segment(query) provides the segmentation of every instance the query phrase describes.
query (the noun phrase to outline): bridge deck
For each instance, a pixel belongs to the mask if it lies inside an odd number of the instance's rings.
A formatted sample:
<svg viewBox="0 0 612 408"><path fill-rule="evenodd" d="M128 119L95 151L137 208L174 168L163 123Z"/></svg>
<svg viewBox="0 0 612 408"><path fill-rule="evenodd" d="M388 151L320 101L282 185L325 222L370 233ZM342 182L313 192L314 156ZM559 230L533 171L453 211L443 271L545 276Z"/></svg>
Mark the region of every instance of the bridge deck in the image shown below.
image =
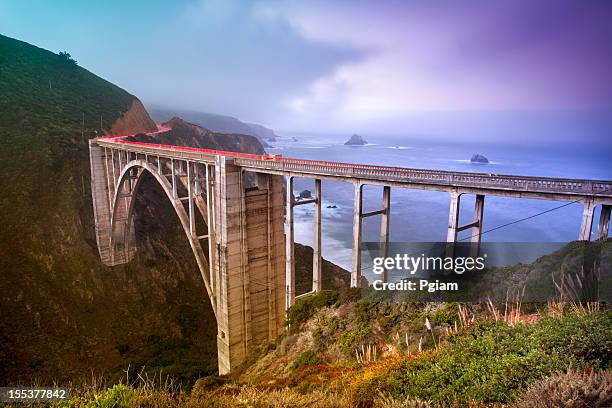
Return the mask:
<svg viewBox="0 0 612 408"><path fill-rule="evenodd" d="M421 169L320 161L280 157L270 158L264 155L260 155L178 146L130 141L125 139L133 134L129 134L100 138L96 141L100 146L142 154L212 164L217 156L233 157L235 164L246 170L274 174L355 182L444 191L460 188L465 192L486 191L487 194L521 197L541 198L557 200L572 200L591 196L602 203L612 203L612 181L511 175L500 174ZM170 130L161 126L157 133Z"/></svg>

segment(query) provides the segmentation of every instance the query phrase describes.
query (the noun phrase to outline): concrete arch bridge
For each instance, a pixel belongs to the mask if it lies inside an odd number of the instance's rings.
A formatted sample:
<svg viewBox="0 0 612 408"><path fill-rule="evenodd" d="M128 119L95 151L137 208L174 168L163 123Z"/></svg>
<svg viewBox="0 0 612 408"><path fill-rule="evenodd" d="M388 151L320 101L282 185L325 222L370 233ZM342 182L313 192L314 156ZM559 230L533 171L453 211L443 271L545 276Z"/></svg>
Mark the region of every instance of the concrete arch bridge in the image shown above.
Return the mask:
<svg viewBox="0 0 612 408"><path fill-rule="evenodd" d="M220 374L227 373L242 363L254 347L275 339L283 329L285 310L295 302L294 207L300 205L314 205L314 242L312 291L300 296L306 296L321 290L321 195L321 179L334 180L354 184L354 207L351 284L357 287L361 281L361 259L362 219L381 215L381 244L386 245L389 240L391 188L423 189L447 192L451 199L446 241L455 242L459 231L470 229L473 248L478 249L482 234L483 209L486 195L580 202L584 208L578 239L590 241L595 208L601 207L596 239L608 237L612 201L612 181L550 178L390 167L296 159L128 141L128 134L90 140L91 181L97 242L102 261L109 266L130 262L136 250L133 217L134 201L144 174L148 173L155 178L174 207L192 249L217 321L218 331L217 338ZM362 207L363 185L383 185L380 211L364 212ZM293 191L294 178L315 179L314 198L296 201ZM476 195L473 221L464 225L458 225L461 196L466 194ZM161 126L156 133L170 130Z"/></svg>

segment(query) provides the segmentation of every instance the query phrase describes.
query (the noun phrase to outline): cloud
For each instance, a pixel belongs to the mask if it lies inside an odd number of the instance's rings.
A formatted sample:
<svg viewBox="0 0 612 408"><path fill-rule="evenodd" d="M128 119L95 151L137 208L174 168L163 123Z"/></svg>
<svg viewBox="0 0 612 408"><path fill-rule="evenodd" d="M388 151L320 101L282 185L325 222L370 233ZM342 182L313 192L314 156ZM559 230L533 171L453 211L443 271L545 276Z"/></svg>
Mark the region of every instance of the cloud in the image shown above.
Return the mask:
<svg viewBox="0 0 612 408"><path fill-rule="evenodd" d="M314 81L302 92L289 96L283 101L286 114L303 123L318 121L340 124L363 123L399 117L420 110L554 109L589 107L610 101L610 90L601 91L602 84L593 86L592 82L603 77L598 74L604 70L598 66L598 38L587 36L589 21L583 9L558 3L533 6L526 2L493 7L481 4L476 6L465 3L455 7L447 3L422 6L411 3L377 3L376 7L358 2L298 2L256 4L253 11L256 18L269 24L286 24L308 41L362 50L362 58L342 63Z"/></svg>

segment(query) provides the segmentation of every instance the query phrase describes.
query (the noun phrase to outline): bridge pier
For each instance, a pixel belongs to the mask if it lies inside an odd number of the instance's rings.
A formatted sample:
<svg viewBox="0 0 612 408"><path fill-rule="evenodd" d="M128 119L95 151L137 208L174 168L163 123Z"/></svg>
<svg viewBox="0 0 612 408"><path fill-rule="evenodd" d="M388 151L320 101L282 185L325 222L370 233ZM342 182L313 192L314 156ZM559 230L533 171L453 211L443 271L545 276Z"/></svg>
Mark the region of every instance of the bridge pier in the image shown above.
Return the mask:
<svg viewBox="0 0 612 408"><path fill-rule="evenodd" d="M357 182L354 186L354 210L353 231L352 254L351 285L351 287L360 287L361 279L361 253L362 231L363 199L362 201L363 189L363 184Z"/></svg>
<svg viewBox="0 0 612 408"><path fill-rule="evenodd" d="M484 204L485 196L482 194L476 194L475 201L474 213L472 222L464 225L459 225L459 219L461 196L463 194L453 190L450 194L451 198L449 214L449 219L447 235L447 243L452 244L457 243L458 232L463 231L467 229L471 229L470 244L470 256L475 257L479 255L482 236L482 232L484 209ZM451 244L447 249L447 256L454 256L454 249Z"/></svg>
<svg viewBox="0 0 612 408"><path fill-rule="evenodd" d="M322 290L322 225L321 210L322 206L321 183L321 179L315 179L315 200L314 227L313 263L313 283L312 292L318 292Z"/></svg>
<svg viewBox="0 0 612 408"><path fill-rule="evenodd" d="M295 267L294 244L294 205L295 199L293 189L294 180L292 176L288 176L286 179L286 201L287 205L286 209L285 228L286 249L285 260L286 262L285 275L286 295L285 308L288 309L295 303Z"/></svg>
<svg viewBox="0 0 612 408"><path fill-rule="evenodd" d="M390 186L383 186L382 205L382 209L375 211L363 213L363 190L364 184L360 183L355 183L354 211L353 232L352 259L351 282L351 287L361 287L361 262L362 228L362 223L363 219L372 216L381 215L380 236L380 240L381 256L387 256L389 243L390 211ZM382 277L383 281L387 282L387 272L385 271Z"/></svg>
<svg viewBox="0 0 612 408"><path fill-rule="evenodd" d="M598 235L597 240L606 240L608 236L608 233L611 215L612 205L608 205L602 204L598 228Z"/></svg>
<svg viewBox="0 0 612 408"><path fill-rule="evenodd" d="M384 257L388 257L389 247L390 218L390 208L391 186L383 186L382 210L381 217L380 243L381 247L381 252L380 256ZM388 282L388 272L386 267L381 277L383 282Z"/></svg>
<svg viewBox="0 0 612 408"><path fill-rule="evenodd" d="M476 195L475 203L474 216L471 229L471 240L470 255L474 258L478 257L480 251L480 247L482 236L483 224L484 206L484 202L485 196L481 194Z"/></svg>
<svg viewBox="0 0 612 408"><path fill-rule="evenodd" d="M579 240L586 241L590 240L592 228L595 205L594 200L587 200L582 202L583 208L582 220L581 225L579 236Z"/></svg>
<svg viewBox="0 0 612 408"><path fill-rule="evenodd" d="M447 243L455 243L457 240L459 218L460 202L461 195L458 191L453 191L449 194L451 199L450 204L449 217L447 235Z"/></svg>
<svg viewBox="0 0 612 408"><path fill-rule="evenodd" d="M241 168L233 164L231 159L218 155L215 165L215 211L217 252L215 268L220 294L217 304L218 343L219 372L224 375L243 363L255 345L260 345L277 337L282 329L285 315L284 301L285 295L283 222L282 209L285 203L282 196L283 176L267 175L267 189L256 188L245 190L243 173Z"/></svg>
<svg viewBox="0 0 612 408"><path fill-rule="evenodd" d="M296 201L293 189L294 181L293 177L289 176L286 181L287 206L285 223L286 245L286 309L292 306L297 298L319 292L322 288L322 251L321 244L322 228L321 207L322 203L321 188L321 179L314 179L315 189L315 197L310 199ZM294 208L295 206L315 203L314 221L312 285L312 289L308 292L298 295L296 294L295 283L294 228Z"/></svg>

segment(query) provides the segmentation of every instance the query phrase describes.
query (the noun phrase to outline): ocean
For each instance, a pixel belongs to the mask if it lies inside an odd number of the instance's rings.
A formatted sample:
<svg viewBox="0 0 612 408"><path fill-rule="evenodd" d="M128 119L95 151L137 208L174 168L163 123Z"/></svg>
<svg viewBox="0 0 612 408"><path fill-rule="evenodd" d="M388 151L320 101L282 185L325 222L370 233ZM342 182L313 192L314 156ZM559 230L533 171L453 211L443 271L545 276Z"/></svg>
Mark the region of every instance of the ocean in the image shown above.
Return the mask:
<svg viewBox="0 0 612 408"><path fill-rule="evenodd" d="M511 143L447 143L423 140L418 138L363 134L369 144L364 146L344 146L350 135L310 134L295 132L283 132L281 137L266 150L271 153L298 158L431 169L466 171L521 175L602 179L612 180L611 154L601 149L579 149L568 147L556 149L546 144L529 148ZM391 213L390 240L396 242L430 242L445 241L446 237L450 199L447 193L395 188L391 189ZM353 186L349 183L322 181L322 206L323 257L348 270L351 266L352 221L353 213ZM518 242L563 243L578 239L582 210L579 202L534 218L487 233L482 237L485 242ZM564 203L534 199L521 199L486 196L484 211L484 231L555 207ZM313 205L303 205L295 208L295 226L296 242L313 245ZM365 186L363 195L364 211L380 210L383 187ZM379 239L380 217L364 218L363 241L375 241ZM461 199L460 224L468 223L473 215L474 196L464 195ZM314 191L313 180L296 179L294 194L306 189ZM474 153L482 154L490 160L490 164L472 164L469 160ZM599 207L597 207L593 230L596 234ZM459 233L459 239L470 236L468 230ZM523 261L534 260L539 254L535 253Z"/></svg>

